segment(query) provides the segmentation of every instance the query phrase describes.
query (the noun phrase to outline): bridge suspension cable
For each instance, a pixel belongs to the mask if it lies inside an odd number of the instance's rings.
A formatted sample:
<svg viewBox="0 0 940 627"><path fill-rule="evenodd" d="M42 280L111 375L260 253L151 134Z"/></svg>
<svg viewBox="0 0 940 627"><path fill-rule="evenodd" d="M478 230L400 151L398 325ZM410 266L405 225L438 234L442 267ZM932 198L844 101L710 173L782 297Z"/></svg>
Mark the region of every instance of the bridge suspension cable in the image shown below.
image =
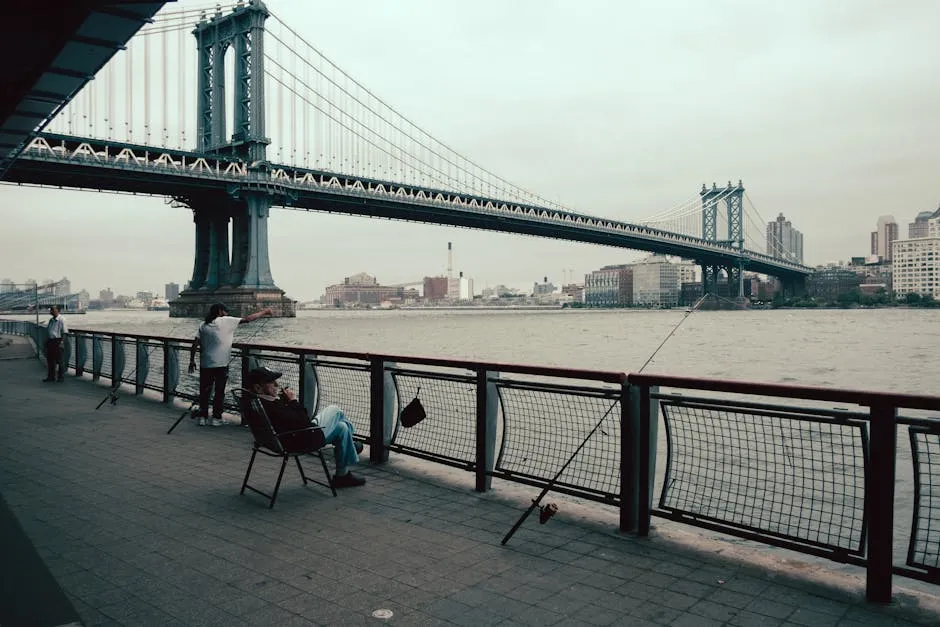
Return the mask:
<svg viewBox="0 0 940 627"><path fill-rule="evenodd" d="M293 119L294 132L275 138L271 147L285 158L300 152L296 165L338 171L349 166L356 174L417 185L444 184L447 189L541 206L564 209L562 205L520 187L462 155L401 114L343 70L276 15L272 15L266 35L274 45L266 49L265 57L278 71L269 73L272 82L304 102L315 113L312 130L308 113L307 121ZM290 111L278 111L275 117L291 117ZM275 106L286 107L279 98L274 98ZM326 151L309 150L310 145L318 146ZM291 64L299 61L301 69Z"/></svg>

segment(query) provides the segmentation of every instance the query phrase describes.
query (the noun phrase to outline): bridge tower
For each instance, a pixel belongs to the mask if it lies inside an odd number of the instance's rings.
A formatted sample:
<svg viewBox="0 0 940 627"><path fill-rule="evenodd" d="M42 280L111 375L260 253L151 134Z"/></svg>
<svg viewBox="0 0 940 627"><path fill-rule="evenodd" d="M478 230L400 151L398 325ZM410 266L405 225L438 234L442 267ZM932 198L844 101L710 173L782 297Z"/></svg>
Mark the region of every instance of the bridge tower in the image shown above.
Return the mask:
<svg viewBox="0 0 940 627"><path fill-rule="evenodd" d="M188 287L171 305L171 317L202 317L211 303L220 301L230 306L232 315L242 315L270 306L277 316L295 316L295 304L274 283L269 264L267 221L271 206L289 204L291 197L264 176L267 169L266 150L270 141L265 135L264 94L264 23L270 14L261 0L248 0L225 15L219 10L209 18L203 16L193 31L198 51L197 152L232 155L245 162L249 174L262 174L249 184L231 186L227 193L211 193L175 198L193 210L196 235L194 269ZM226 129L226 88L234 88L233 129ZM226 86L225 61L227 54L234 54L234 86ZM230 221L232 237L231 246L228 238Z"/></svg>
<svg viewBox="0 0 940 627"><path fill-rule="evenodd" d="M700 194L702 203L702 238L708 241L726 244L739 250L744 250L744 236L743 203L744 188L740 179L736 187L729 181L726 187L718 189L715 182L710 190L703 184ZM729 298L742 297L744 293L742 264L719 264L701 261L704 294L717 295L724 291ZM719 239L718 232L719 203L724 200L727 221L727 239ZM723 278L727 280L727 290L719 288Z"/></svg>

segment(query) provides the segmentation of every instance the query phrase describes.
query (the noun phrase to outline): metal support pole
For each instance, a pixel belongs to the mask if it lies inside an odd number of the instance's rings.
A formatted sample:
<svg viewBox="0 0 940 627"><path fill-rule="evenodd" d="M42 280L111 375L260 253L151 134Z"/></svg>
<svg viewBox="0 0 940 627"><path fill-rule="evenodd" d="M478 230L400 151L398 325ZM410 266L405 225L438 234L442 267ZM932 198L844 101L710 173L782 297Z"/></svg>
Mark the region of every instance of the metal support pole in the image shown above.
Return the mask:
<svg viewBox="0 0 940 627"><path fill-rule="evenodd" d="M497 374L485 370L477 371L476 382L476 410L475 491L484 492L490 489L492 480L491 473L495 464L496 415L498 410L498 392L495 383L490 380Z"/></svg>
<svg viewBox="0 0 940 627"><path fill-rule="evenodd" d="M866 588L867 600L877 603L889 603L892 597L893 531L896 455L896 428L897 408L891 405L875 405L870 408L870 463L866 493L866 507L869 523Z"/></svg>
<svg viewBox="0 0 940 627"><path fill-rule="evenodd" d="M632 445L634 441L630 434L631 416L630 385L624 382L621 387L620 402L621 407L620 426L620 520L619 527L621 532L631 532L635 530L636 512L636 496L634 488L636 481L636 471L633 462Z"/></svg>
<svg viewBox="0 0 940 627"><path fill-rule="evenodd" d="M38 284L34 284L34 308L36 323L37 327L39 324L39 318L38 295Z"/></svg>
<svg viewBox="0 0 940 627"><path fill-rule="evenodd" d="M370 463L377 464L388 462L388 448L385 443L385 362L380 358L372 358L370 362L370 424L369 453Z"/></svg>
<svg viewBox="0 0 940 627"><path fill-rule="evenodd" d="M642 537L648 536L650 527L651 474L650 469L651 452L650 450L651 418L650 387L645 385L640 387L639 394L639 409L638 442L639 454L637 495L638 499L638 507L637 534Z"/></svg>

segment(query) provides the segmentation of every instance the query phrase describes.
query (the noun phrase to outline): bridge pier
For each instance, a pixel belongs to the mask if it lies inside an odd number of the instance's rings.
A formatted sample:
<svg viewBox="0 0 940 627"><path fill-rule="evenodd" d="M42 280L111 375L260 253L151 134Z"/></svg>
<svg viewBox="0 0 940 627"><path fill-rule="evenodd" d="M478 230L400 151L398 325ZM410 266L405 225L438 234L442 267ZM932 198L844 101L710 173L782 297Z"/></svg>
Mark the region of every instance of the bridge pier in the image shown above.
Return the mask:
<svg viewBox="0 0 940 627"><path fill-rule="evenodd" d="M240 317L269 306L277 317L295 317L297 305L274 283L269 266L267 221L273 198L267 192L251 190L237 190L237 197L215 196L208 198L191 198L184 201L193 209L196 237L194 270L189 285L170 305L170 317L203 317L212 303L223 302L228 306L231 314ZM229 222L234 219L231 253L229 243Z"/></svg>

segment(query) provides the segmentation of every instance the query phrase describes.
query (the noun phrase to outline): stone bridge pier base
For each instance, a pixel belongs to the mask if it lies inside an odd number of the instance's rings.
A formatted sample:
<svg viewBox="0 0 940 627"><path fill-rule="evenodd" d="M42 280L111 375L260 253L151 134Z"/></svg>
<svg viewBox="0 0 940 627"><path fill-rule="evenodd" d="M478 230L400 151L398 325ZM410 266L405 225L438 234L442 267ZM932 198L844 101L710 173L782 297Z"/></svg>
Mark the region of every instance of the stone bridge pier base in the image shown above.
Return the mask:
<svg viewBox="0 0 940 627"><path fill-rule="evenodd" d="M170 317L204 317L212 303L221 302L228 306L230 315L241 317L270 306L276 317L296 317L296 302L290 299L276 286L271 275L268 254L267 221L273 197L263 191L238 190L234 195L216 194L182 200L192 209L195 226L195 249L193 273L188 286L170 305ZM229 243L230 223L232 232L231 251Z"/></svg>

